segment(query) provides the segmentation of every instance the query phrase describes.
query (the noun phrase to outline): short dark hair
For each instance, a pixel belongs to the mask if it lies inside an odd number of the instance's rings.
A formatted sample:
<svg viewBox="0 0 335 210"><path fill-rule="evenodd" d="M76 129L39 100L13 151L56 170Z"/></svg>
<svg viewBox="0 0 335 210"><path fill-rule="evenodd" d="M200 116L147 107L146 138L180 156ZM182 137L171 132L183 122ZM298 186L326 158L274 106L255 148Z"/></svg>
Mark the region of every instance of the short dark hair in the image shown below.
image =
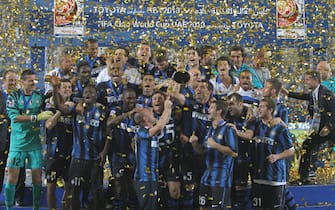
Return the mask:
<svg viewBox="0 0 335 210"><path fill-rule="evenodd" d="M229 95L228 94L227 100L232 100L233 98L237 101L235 102L242 103L243 103L243 99L241 95L238 93L235 92L233 93Z"/></svg>
<svg viewBox="0 0 335 210"><path fill-rule="evenodd" d="M71 81L69 79L63 78L59 81L61 81L61 83L67 83L67 82L71 83Z"/></svg>
<svg viewBox="0 0 335 210"><path fill-rule="evenodd" d="M266 105L268 109L272 109L272 113L275 111L276 107L276 102L272 99L269 97L264 97L261 101L261 102L265 102L268 104Z"/></svg>
<svg viewBox="0 0 335 210"><path fill-rule="evenodd" d="M203 79L202 81L201 79L201 83L206 83L207 85L207 89L212 92L213 92L214 88L212 83L208 80L207 79Z"/></svg>
<svg viewBox="0 0 335 210"><path fill-rule="evenodd" d="M304 74L307 75L311 76L311 78L320 82L320 73L316 71L312 70L309 70Z"/></svg>
<svg viewBox="0 0 335 210"><path fill-rule="evenodd" d="M80 61L77 65L77 70L80 71L78 70L84 66L89 66L91 68L88 62L84 60Z"/></svg>
<svg viewBox="0 0 335 210"><path fill-rule="evenodd" d="M185 49L186 51L191 50L197 51L197 49L195 46L189 45L191 46L187 46ZM199 52L197 52L197 53L198 53Z"/></svg>
<svg viewBox="0 0 335 210"><path fill-rule="evenodd" d="M89 84L85 86L84 89L84 90L90 88L94 89L97 93L97 89L96 86L92 84Z"/></svg>
<svg viewBox="0 0 335 210"><path fill-rule="evenodd" d="M224 56L220 56L216 61L215 66L216 70L219 62L220 61L227 61L228 65L232 66L232 63L230 59L228 58L230 57Z"/></svg>
<svg viewBox="0 0 335 210"><path fill-rule="evenodd" d="M136 95L136 92L133 88L129 87L127 87L123 90L122 95L124 95L126 93L135 93Z"/></svg>
<svg viewBox="0 0 335 210"><path fill-rule="evenodd" d="M137 62L136 58L131 56L131 57L128 58L127 63L132 66L136 66L136 62Z"/></svg>
<svg viewBox="0 0 335 210"><path fill-rule="evenodd" d="M201 58L210 51L215 50L215 47L211 45L205 45L201 47L197 50L198 54Z"/></svg>
<svg viewBox="0 0 335 210"><path fill-rule="evenodd" d="M265 81L269 83L270 83L272 87L272 88L276 90L276 95L277 95L279 94L282 87L282 83L276 78L271 78Z"/></svg>
<svg viewBox="0 0 335 210"><path fill-rule="evenodd" d="M6 70L5 70L2 75L3 79L7 78L6 77L9 73L13 73L17 74L18 73L14 70L10 69Z"/></svg>
<svg viewBox="0 0 335 210"><path fill-rule="evenodd" d="M25 80L26 78L26 76L31 75L35 75L35 72L34 71L30 69L28 69L24 70L21 74L20 80L21 78L21 80Z"/></svg>
<svg viewBox="0 0 335 210"><path fill-rule="evenodd" d="M166 96L166 92L165 94L164 92L160 90L157 90L153 92L155 93L152 94L152 97L157 94L159 94L163 96L165 100Z"/></svg>
<svg viewBox="0 0 335 210"><path fill-rule="evenodd" d="M220 100L215 100L211 102L216 104L216 111L220 110L222 111L221 113L221 117L224 118L225 118L226 115L228 111L228 106L226 101L219 99Z"/></svg>
<svg viewBox="0 0 335 210"><path fill-rule="evenodd" d="M150 43L146 41L141 41L137 46L137 48L142 45L146 45L151 47Z"/></svg>
<svg viewBox="0 0 335 210"><path fill-rule="evenodd" d="M98 43L98 40L93 38L89 38L85 43L86 47L88 46L88 43Z"/></svg>
<svg viewBox="0 0 335 210"><path fill-rule="evenodd" d="M119 49L121 49L125 51L125 56L128 57L129 57L130 52L129 51L126 47L119 46L121 47L117 47L115 51Z"/></svg>
<svg viewBox="0 0 335 210"><path fill-rule="evenodd" d="M229 50L229 54L230 53L233 51L241 51L242 53L242 57L246 56L245 55L245 50L242 46L238 45L236 45L232 46Z"/></svg>
<svg viewBox="0 0 335 210"><path fill-rule="evenodd" d="M160 49L156 51L155 56L154 56L157 62L169 61L168 60L168 53L167 51L163 49Z"/></svg>

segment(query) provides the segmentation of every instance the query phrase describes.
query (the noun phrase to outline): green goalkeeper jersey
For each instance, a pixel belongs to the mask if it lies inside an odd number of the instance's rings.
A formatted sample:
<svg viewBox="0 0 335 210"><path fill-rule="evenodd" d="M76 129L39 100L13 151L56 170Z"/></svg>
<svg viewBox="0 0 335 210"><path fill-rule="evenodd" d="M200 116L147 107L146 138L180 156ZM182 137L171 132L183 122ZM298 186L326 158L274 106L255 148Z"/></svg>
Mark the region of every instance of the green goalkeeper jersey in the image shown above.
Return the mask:
<svg viewBox="0 0 335 210"><path fill-rule="evenodd" d="M6 107L8 116L11 121L11 126L10 147L9 151L31 151L41 149L40 126L40 122L33 122L29 121L23 122L15 122L16 117L20 115L38 115L41 111L43 100L42 96L39 92L35 91L30 95L25 95L22 89L13 92L8 98Z"/></svg>

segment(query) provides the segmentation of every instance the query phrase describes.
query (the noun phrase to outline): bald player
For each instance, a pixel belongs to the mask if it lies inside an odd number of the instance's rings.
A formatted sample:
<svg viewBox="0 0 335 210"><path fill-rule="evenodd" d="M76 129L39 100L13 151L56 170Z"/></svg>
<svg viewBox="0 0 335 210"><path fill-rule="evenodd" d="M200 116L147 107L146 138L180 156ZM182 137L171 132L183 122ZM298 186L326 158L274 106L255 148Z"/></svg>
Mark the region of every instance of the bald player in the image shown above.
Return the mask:
<svg viewBox="0 0 335 210"><path fill-rule="evenodd" d="M322 61L318 63L316 67L316 72L317 70L320 74L321 84L325 86L334 93L335 93L335 78L332 74L331 68L329 63L326 62L328 61Z"/></svg>

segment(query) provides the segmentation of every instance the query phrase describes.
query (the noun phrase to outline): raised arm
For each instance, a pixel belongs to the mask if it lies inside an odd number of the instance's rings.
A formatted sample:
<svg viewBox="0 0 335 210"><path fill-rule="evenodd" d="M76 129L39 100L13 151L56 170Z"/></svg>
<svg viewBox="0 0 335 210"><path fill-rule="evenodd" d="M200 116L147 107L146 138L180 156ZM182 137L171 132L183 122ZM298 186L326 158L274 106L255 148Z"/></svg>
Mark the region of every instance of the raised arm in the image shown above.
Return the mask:
<svg viewBox="0 0 335 210"><path fill-rule="evenodd" d="M157 122L153 127L149 129L149 135L152 136L160 132L165 126L168 122L169 122L172 110L172 103L169 98L167 98L164 103L164 110L161 117L160 118Z"/></svg>

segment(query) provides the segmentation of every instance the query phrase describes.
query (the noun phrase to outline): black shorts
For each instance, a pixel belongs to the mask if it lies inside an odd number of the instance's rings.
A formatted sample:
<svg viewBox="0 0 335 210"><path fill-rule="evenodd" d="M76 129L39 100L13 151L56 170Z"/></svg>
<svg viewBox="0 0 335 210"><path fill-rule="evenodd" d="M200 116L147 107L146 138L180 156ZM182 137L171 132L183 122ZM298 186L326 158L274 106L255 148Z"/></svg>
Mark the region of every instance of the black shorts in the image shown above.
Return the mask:
<svg viewBox="0 0 335 210"><path fill-rule="evenodd" d="M184 185L195 184L199 184L201 179L201 177L205 169L205 164L203 156L186 156L188 157L183 157L183 159L181 162L181 174L183 179L183 183Z"/></svg>
<svg viewBox="0 0 335 210"><path fill-rule="evenodd" d="M254 184L252 188L252 203L253 207L258 208L280 209L284 209L285 200L285 185L275 186L274 186L255 183Z"/></svg>
<svg viewBox="0 0 335 210"><path fill-rule="evenodd" d="M86 187L90 187L92 193L99 191L97 190L102 190L103 186L103 169L100 165L100 160L88 160L72 159L70 166L70 181L72 186L81 188Z"/></svg>
<svg viewBox="0 0 335 210"><path fill-rule="evenodd" d="M145 182L134 181L134 183L138 200L139 208L137 209L153 210L157 210L158 208L158 183L153 181Z"/></svg>
<svg viewBox="0 0 335 210"><path fill-rule="evenodd" d="M219 187L212 187L201 184L200 186L199 199L199 205L203 207L209 207L212 209L218 209L231 208L230 190L229 188Z"/></svg>
<svg viewBox="0 0 335 210"><path fill-rule="evenodd" d="M137 193L136 192L134 186L133 175L134 177L134 170L129 168L124 168L126 169L119 170L119 171L111 182L112 196L117 199L125 200L129 197Z"/></svg>
<svg viewBox="0 0 335 210"><path fill-rule="evenodd" d="M234 160L234 170L233 175L234 173L233 180L233 185L236 186L242 186L247 187L248 181L248 175L250 171L250 165L249 167L250 162L247 158L239 157Z"/></svg>
<svg viewBox="0 0 335 210"><path fill-rule="evenodd" d="M45 162L45 171L46 175L47 183L56 183L57 179L60 178L64 179L65 182L67 182L69 178L69 170L71 159L62 158L60 157L56 157L58 158L51 159L47 159Z"/></svg>

